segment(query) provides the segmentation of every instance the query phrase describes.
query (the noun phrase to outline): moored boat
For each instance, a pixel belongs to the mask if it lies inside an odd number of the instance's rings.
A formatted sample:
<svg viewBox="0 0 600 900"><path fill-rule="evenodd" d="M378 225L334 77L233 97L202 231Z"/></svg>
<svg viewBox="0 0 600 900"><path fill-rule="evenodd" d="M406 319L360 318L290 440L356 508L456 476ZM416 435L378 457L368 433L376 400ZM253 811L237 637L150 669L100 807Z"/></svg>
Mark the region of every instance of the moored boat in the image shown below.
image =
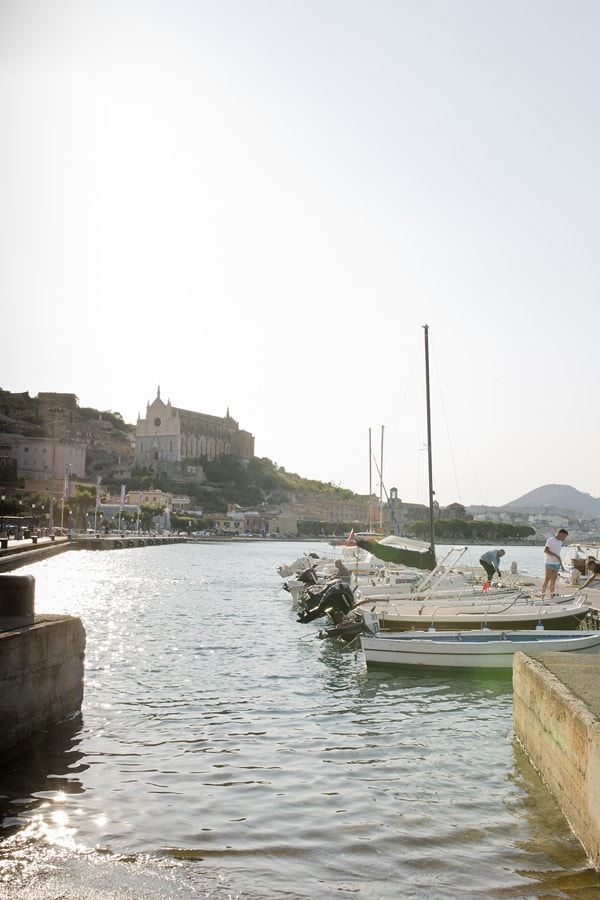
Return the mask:
<svg viewBox="0 0 600 900"><path fill-rule="evenodd" d="M439 630L453 630L463 628L470 628L531 629L540 625L557 630L577 628L590 613L591 607L587 602L585 594L557 597L543 601L529 594L517 591L500 596L487 597L483 594L455 599L438 595L423 601L391 602L362 604L357 610L364 616L375 614L381 627L389 631L403 631L433 627Z"/></svg>
<svg viewBox="0 0 600 900"><path fill-rule="evenodd" d="M542 629L524 630L497 630L487 629L445 632L416 631L399 634L392 634L379 631L376 618L371 622L373 630L361 635L360 639L367 665L386 665L434 668L500 668L511 669L515 652L547 651L562 652L591 651L600 649L600 631L546 631Z"/></svg>

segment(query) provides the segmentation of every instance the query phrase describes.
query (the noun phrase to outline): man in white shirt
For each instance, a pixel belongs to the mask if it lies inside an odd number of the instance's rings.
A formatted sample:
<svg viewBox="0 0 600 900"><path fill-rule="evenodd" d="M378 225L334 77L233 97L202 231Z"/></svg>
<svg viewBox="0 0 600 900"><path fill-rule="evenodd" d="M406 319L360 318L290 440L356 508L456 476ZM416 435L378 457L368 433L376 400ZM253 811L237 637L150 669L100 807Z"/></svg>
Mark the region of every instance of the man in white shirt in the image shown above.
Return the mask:
<svg viewBox="0 0 600 900"><path fill-rule="evenodd" d="M566 529L562 528L557 531L556 536L548 538L544 547L545 559L545 573L544 580L541 591L541 597L543 600L547 589L550 591L550 597L554 597L556 580L559 571L564 569L561 557L561 550L568 533Z"/></svg>

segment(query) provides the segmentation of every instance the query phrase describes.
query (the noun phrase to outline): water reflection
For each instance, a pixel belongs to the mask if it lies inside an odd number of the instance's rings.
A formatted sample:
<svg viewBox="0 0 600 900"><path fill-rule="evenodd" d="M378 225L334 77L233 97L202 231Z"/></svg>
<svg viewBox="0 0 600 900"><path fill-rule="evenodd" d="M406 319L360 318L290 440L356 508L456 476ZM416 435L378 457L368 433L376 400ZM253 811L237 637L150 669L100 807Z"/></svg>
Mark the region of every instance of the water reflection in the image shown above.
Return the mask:
<svg viewBox="0 0 600 900"><path fill-rule="evenodd" d="M29 817L34 811L45 809L44 815L57 827L64 823L65 813L57 808L69 796L83 793L84 789L79 776L90 767L83 760L79 736L82 725L82 716L78 714L36 735L22 748L22 752L3 763L0 776L0 832L4 836L22 824L23 817Z"/></svg>
<svg viewBox="0 0 600 900"><path fill-rule="evenodd" d="M288 559L285 546L238 547L179 547L121 553L63 555L36 572L40 612L82 612L88 635L84 721L65 734L62 746L41 748L18 762L16 779L3 809L2 872L26 858L30 869L67 871L64 880L56 875L46 896L72 897L71 884L87 884L102 865L110 872L105 893L90 896L120 897L121 883L132 880L131 896L152 897L139 873L154 883L157 866L169 866L173 884L155 896L338 897L346 892L377 900L402 896L502 896L515 898L542 894L545 883L553 890L567 872L578 891L590 884L584 857L561 816L548 815L550 837L544 834L544 817L531 819L528 811L540 801L514 757L510 681L503 673L367 670L360 654L306 636L286 598L276 598L276 565ZM124 858L135 876L123 872Z"/></svg>
<svg viewBox="0 0 600 900"><path fill-rule="evenodd" d="M332 640L317 643L323 648L319 658L323 664L322 681L323 687L337 694L343 685L345 689L358 687L361 698L374 700L380 691L413 691L444 694L455 693L462 703L478 702L482 697L503 698L512 702L512 675L510 671L487 669L471 669L439 670L378 666L367 670L360 648L349 648Z"/></svg>
<svg viewBox="0 0 600 900"><path fill-rule="evenodd" d="M525 839L521 830L511 836L511 845L522 854L523 867L515 869L519 875L531 881L531 890L538 896L577 898L584 900L600 897L600 887L599 874L590 865L586 865L580 843L569 827L560 808L538 774L520 742L514 736L511 745L513 756L513 764L507 772L506 781L515 788L508 792L503 802L513 819L526 821L528 826ZM581 856L582 864L577 868L573 868L573 859Z"/></svg>

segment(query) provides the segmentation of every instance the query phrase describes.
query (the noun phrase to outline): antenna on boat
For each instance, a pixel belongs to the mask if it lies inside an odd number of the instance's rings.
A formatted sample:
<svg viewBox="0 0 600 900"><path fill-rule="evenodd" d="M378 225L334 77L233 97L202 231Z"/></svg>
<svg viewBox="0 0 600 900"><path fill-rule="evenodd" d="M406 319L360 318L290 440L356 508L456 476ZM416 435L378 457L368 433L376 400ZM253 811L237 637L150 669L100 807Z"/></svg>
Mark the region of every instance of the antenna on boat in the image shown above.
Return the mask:
<svg viewBox="0 0 600 900"><path fill-rule="evenodd" d="M427 429L428 472L429 484L429 507L430 529L430 548L433 553L435 547L434 524L434 501L432 455L431 428L430 390L429 367L429 352L428 333L429 329L428 324L424 325L425 359L426 393Z"/></svg>

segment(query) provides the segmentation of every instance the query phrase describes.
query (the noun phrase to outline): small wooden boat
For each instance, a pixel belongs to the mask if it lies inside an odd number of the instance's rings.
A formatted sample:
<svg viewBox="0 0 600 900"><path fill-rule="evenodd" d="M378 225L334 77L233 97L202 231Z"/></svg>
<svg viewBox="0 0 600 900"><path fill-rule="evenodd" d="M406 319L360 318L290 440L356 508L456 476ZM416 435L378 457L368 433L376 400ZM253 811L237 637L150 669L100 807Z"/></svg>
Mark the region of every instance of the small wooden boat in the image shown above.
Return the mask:
<svg viewBox="0 0 600 900"><path fill-rule="evenodd" d="M361 643L367 665L379 664L384 665L437 668L511 668L515 652L549 651L570 652L600 648L600 631L546 631L542 629L513 631L499 631L488 629L462 631L420 631L397 633L380 632L376 618L371 623L373 630L361 635Z"/></svg>

